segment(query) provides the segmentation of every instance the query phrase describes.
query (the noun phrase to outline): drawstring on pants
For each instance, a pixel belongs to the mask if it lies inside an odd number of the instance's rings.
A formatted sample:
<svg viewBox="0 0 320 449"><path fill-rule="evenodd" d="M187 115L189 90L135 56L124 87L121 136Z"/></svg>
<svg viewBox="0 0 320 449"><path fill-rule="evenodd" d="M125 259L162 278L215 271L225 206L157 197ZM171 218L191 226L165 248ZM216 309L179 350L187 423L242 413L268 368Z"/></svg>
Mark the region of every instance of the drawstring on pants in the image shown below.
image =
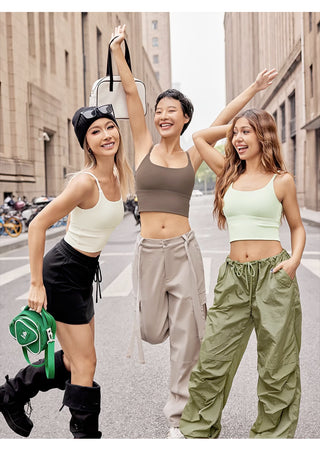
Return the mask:
<svg viewBox="0 0 320 449"><path fill-rule="evenodd" d="M141 332L140 327L140 315L139 317L140 311L140 268L141 248L141 244L144 238L140 237L138 245L138 256L137 260L138 268L137 278L138 276L137 294L135 302L134 321L134 325L127 353L127 357L130 358L133 353L134 344L135 338L137 341L139 359L139 362L143 364L145 363L144 354L142 344Z"/></svg>
<svg viewBox="0 0 320 449"><path fill-rule="evenodd" d="M94 277L94 282L96 282L96 303L98 303L98 292L99 294L100 299L102 298L101 289L102 275L100 265L98 261Z"/></svg>

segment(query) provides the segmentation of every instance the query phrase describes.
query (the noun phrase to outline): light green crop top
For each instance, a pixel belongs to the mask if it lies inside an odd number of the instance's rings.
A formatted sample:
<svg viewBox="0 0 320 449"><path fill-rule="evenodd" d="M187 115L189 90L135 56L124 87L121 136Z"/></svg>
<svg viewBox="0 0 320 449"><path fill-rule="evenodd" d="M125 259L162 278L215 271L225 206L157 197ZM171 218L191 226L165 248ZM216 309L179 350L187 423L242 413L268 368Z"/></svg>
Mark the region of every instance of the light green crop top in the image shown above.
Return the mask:
<svg viewBox="0 0 320 449"><path fill-rule="evenodd" d="M280 241L279 234L279 230L282 210L282 206L275 193L273 183L276 173L265 187L260 189L249 191L242 191L234 189L232 183L224 196L224 203L223 212L227 221L229 233L229 241L232 242L238 240L275 240Z"/></svg>
<svg viewBox="0 0 320 449"><path fill-rule="evenodd" d="M99 198L94 207L88 209L84 209L77 207L70 212L70 222L68 230L64 238L64 240L74 248L86 252L96 252L101 251L107 242L112 232L118 224L122 221L124 214L124 208L122 199L115 201L108 200L104 195L98 180L91 172L82 172L92 176L96 181L99 191Z"/></svg>

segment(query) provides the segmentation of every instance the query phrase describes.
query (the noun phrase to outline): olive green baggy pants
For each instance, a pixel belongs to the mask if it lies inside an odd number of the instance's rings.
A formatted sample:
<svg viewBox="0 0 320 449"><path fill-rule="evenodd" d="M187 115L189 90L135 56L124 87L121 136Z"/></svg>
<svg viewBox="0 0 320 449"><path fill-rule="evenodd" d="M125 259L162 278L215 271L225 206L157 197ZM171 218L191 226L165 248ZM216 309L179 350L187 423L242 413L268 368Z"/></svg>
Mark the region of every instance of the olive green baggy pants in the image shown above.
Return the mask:
<svg viewBox="0 0 320 449"><path fill-rule="evenodd" d="M283 269L275 273L270 272L280 262L290 257L284 249L278 256L247 263L234 262L229 257L220 268L216 287L214 304L208 312L205 335L201 347L199 360L191 374L189 385L190 396L181 418L180 429L186 438L218 438L221 428L221 415L229 394L233 379L247 345L252 329L256 331L258 358L258 416L250 432L250 438L293 438L298 420L301 390L300 386L299 355L301 340L301 310L298 287L296 279L292 280Z"/></svg>

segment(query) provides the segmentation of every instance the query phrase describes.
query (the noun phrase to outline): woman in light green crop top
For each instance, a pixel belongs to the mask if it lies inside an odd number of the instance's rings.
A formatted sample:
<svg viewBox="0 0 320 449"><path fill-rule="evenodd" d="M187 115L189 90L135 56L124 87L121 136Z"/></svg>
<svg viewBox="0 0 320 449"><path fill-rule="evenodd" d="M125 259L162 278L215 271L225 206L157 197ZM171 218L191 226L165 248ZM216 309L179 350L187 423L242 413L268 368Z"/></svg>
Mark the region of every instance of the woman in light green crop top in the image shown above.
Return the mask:
<svg viewBox="0 0 320 449"><path fill-rule="evenodd" d="M299 353L301 342L301 310L298 287L295 275L301 259L305 243L305 232L301 219L293 177L285 170L274 120L266 111L250 109L237 115L230 126L212 128L198 132L193 136L196 147L206 162L217 174L214 209L220 229L224 227L227 221L230 233L230 253L225 262L220 268L215 291L214 305L208 310L206 333L201 347L199 360L190 377L189 389L190 397L181 418L180 429L186 438L218 438L221 428L221 415L229 393L235 373L245 350L252 330L256 330L258 355L258 416L250 431L250 438L293 438L298 421L300 397ZM281 211L286 218L291 232L292 251L291 256L282 248L279 238L279 231ZM208 143L226 136L224 168L220 170L216 163L216 151Z"/></svg>
<svg viewBox="0 0 320 449"><path fill-rule="evenodd" d="M85 169L74 175L62 193L57 197L31 222L28 232L31 280L28 296L28 306L40 314L43 307L55 317L57 328L57 334L62 350L55 352L55 378L47 379L44 366L29 365L19 371L13 379L6 376L6 383L0 387L0 408L10 428L15 432L25 437L29 436L34 424L24 412L24 405L40 391L47 391L54 388L65 390L63 404L69 407L71 415L70 430L75 438L101 438L98 421L100 412L101 395L100 386L94 380L96 361L94 338L94 305L92 295L92 284L96 274L100 275L98 259L108 236L123 217L123 200L133 183L132 171L127 161L118 126L110 104L99 107L86 107L78 109L75 113L72 121L76 136L84 152ZM64 238L44 255L46 230L58 220L74 211L78 211L73 220L72 234L66 241Z"/></svg>

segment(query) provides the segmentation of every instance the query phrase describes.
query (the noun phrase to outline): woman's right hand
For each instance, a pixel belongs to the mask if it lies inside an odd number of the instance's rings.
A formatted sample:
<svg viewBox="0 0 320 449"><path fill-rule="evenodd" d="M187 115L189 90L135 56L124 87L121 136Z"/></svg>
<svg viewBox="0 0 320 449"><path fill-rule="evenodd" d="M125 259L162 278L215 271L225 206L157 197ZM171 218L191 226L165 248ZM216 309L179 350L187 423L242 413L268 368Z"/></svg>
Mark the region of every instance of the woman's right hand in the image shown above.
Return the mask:
<svg viewBox="0 0 320 449"><path fill-rule="evenodd" d="M121 25L116 27L115 27L114 31L111 36L110 42L110 46L111 50L117 46L117 45L121 45L121 44L125 39L125 32L126 26L125 23L122 27Z"/></svg>
<svg viewBox="0 0 320 449"><path fill-rule="evenodd" d="M35 286L31 285L29 290L28 297L28 305L30 309L34 310L39 313L41 313L43 306L46 310L47 306L47 302L46 291L44 286L43 284L40 286Z"/></svg>

